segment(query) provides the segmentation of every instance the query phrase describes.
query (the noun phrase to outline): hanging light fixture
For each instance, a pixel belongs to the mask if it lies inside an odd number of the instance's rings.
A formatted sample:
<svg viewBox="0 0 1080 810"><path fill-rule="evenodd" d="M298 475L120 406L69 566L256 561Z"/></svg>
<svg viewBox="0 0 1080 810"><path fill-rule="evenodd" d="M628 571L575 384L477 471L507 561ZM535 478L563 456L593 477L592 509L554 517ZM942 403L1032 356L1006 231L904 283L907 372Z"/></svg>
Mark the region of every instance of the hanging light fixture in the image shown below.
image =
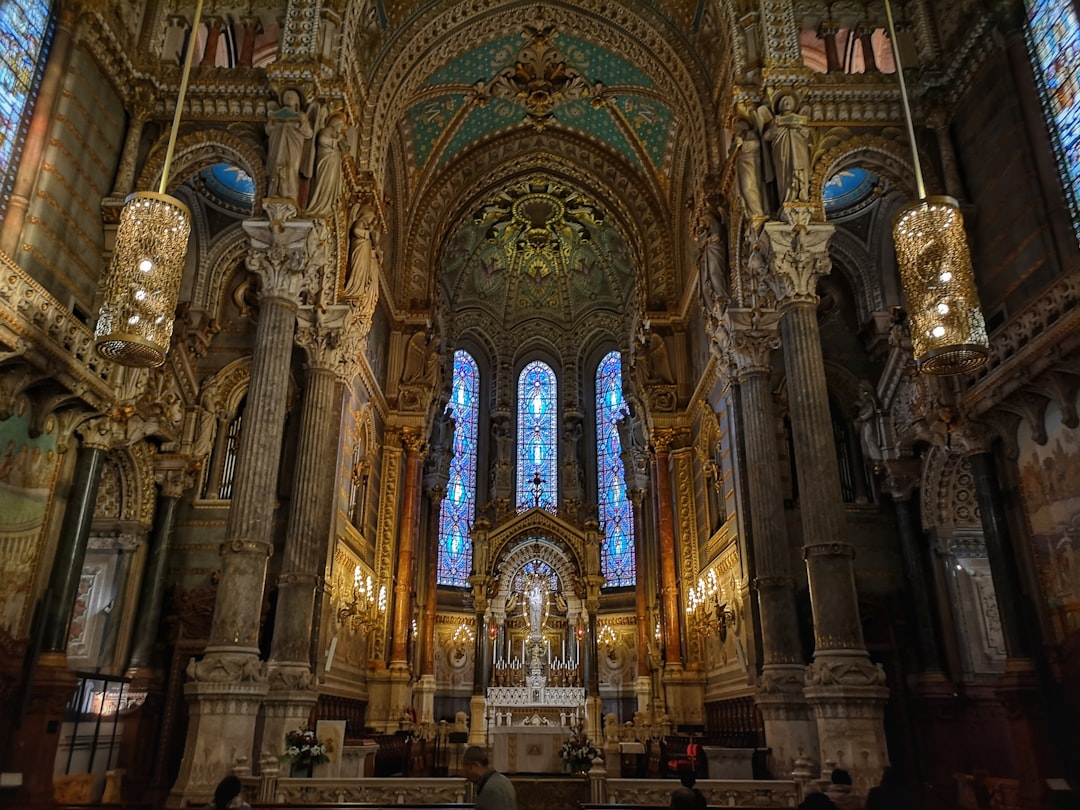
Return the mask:
<svg viewBox="0 0 1080 810"><path fill-rule="evenodd" d="M99 355L123 365L143 368L163 365L173 331L174 315L184 268L191 223L190 211L181 201L165 193L167 187L204 1L198 0L183 65L181 81L158 191L154 192L136 192L128 196L121 212L112 259L104 282L104 298L95 330L95 348Z"/></svg>
<svg viewBox="0 0 1080 810"><path fill-rule="evenodd" d="M946 375L969 372L982 366L989 357L989 341L978 298L962 215L957 200L951 197L926 195L890 2L884 1L914 168L919 199L900 210L894 220L894 239L901 283L908 305L914 356L919 370L927 374Z"/></svg>

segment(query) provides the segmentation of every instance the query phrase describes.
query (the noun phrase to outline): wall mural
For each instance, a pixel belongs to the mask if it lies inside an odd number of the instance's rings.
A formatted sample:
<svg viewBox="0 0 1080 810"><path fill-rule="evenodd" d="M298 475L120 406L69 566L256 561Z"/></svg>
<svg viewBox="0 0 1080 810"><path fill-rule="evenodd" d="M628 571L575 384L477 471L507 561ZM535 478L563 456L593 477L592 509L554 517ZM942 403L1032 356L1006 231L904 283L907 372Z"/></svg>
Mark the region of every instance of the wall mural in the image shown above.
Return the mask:
<svg viewBox="0 0 1080 810"><path fill-rule="evenodd" d="M42 546L42 530L59 462L53 423L49 420L44 431L34 438L30 435L28 405L20 401L13 416L0 422L0 533L0 576L7 585L0 593L0 628L17 638L25 636L28 631L33 575Z"/></svg>
<svg viewBox="0 0 1080 810"><path fill-rule="evenodd" d="M1047 442L1041 446L1035 443L1026 424L1021 424L1018 432L1020 489L1039 573L1058 640L1063 641L1080 632L1080 428L1068 428L1063 424L1059 407L1051 402L1045 416Z"/></svg>

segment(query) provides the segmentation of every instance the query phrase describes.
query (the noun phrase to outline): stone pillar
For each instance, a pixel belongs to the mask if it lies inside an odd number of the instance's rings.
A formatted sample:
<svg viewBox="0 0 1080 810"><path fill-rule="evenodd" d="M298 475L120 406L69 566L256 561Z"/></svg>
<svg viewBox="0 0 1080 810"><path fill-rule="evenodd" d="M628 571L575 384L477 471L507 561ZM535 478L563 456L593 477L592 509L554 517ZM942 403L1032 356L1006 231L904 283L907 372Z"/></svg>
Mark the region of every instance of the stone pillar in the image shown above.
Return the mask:
<svg viewBox="0 0 1080 810"><path fill-rule="evenodd" d="M422 449L425 443L423 435L417 428L402 428L400 432L405 451L404 487L398 549L397 547L392 623L391 653L389 665L390 709L392 717L401 715L412 702L411 680L412 676L409 654L409 640L413 617L413 599L415 584L420 515L421 473Z"/></svg>
<svg viewBox="0 0 1080 810"><path fill-rule="evenodd" d="M996 685L995 693L1006 710L1017 777L1020 781L1020 806L1031 807L1044 806L1040 801L1044 791L1043 780L1060 772L1054 745L1069 746L1076 731L1071 728L1063 735L1047 721L1045 691L1035 659L1032 634L1028 632L1023 603L1024 598L1004 508L1004 497L997 474L994 456L989 450L981 448L969 456L983 528L984 541L991 570L1001 624L1008 654L1005 672Z"/></svg>
<svg viewBox="0 0 1080 810"><path fill-rule="evenodd" d="M343 403L343 380L338 376L343 364L344 334L349 311L347 306L333 306L325 308L303 308L298 319L297 342L306 352L307 363L290 512L286 535L282 568L278 581L278 596L268 670L269 692L263 702L262 754L282 755L286 733L305 726L317 699L317 681L311 669L311 639L315 632L316 588L326 564L335 510L337 450Z"/></svg>
<svg viewBox="0 0 1080 810"><path fill-rule="evenodd" d="M839 23L832 21L822 21L817 28L816 35L823 41L826 60L826 73L833 73L842 72L843 66L839 56L837 41L837 36L839 29Z"/></svg>
<svg viewBox="0 0 1080 810"><path fill-rule="evenodd" d="M877 64L873 48L872 36L874 29L869 26L863 25L855 28L851 33L858 41L860 45L864 63L864 74L869 74L878 72L879 68Z"/></svg>
<svg viewBox="0 0 1080 810"><path fill-rule="evenodd" d="M764 226L772 245L772 267L780 301L782 341L789 392L805 556L814 619L815 649L813 662L807 673L805 695L816 711L820 756L850 770L860 793L877 783L888 758L883 719L883 706L888 694L883 669L871 663L863 640L856 594L852 548L846 541L846 528L817 317L816 281L832 268L827 249L834 226L822 224L796 225L769 222Z"/></svg>
<svg viewBox="0 0 1080 810"><path fill-rule="evenodd" d="M291 357L300 293L312 284L313 270L326 262L321 230L313 221L295 219L295 207L271 203L266 205L270 220L249 220L242 223L251 241L246 264L261 280L259 315L243 426L240 432L232 498L222 550L222 571L205 658L189 663L185 688L189 712L188 732L178 778L169 799L170 806L205 803L219 780L233 769L240 757L251 763L257 712L269 688L259 656L258 639L267 562L272 549L272 526Z"/></svg>
<svg viewBox="0 0 1080 810"><path fill-rule="evenodd" d="M152 669L154 665L154 649L158 634L161 609L165 590L168 558L175 527L176 511L183 493L193 482L190 475L179 469L162 470L157 476L157 482L160 486L154 518L154 524L149 551L143 571L128 670L128 677L139 678L142 670Z"/></svg>
<svg viewBox="0 0 1080 810"><path fill-rule="evenodd" d="M53 806L53 768L66 706L76 686L76 676L68 670L66 650L72 615L88 543L100 479L109 445L97 443L97 432L84 426L79 432L83 438L77 456L47 589L39 599L37 609L42 625L40 646L36 651L32 645L27 655L37 657L28 673L26 712L11 740L3 770L22 774L23 782L12 796L13 806L36 807Z"/></svg>
<svg viewBox="0 0 1080 810"><path fill-rule="evenodd" d="M112 191L112 195L122 200L134 190L135 172L143 131L146 123L152 115L152 99L139 88L136 89L136 98L135 107L129 115L128 126Z"/></svg>
<svg viewBox="0 0 1080 810"><path fill-rule="evenodd" d="M424 592L424 607L420 633L419 678L415 690L420 696L419 719L421 723L434 723L434 697L436 686L434 661L435 657L435 626L437 614L437 589L441 504L446 494L446 487L440 483L434 483L427 487L428 509L428 526L425 564L420 571Z"/></svg>
<svg viewBox="0 0 1080 810"><path fill-rule="evenodd" d="M92 431L86 431L84 440L77 451L76 466L60 530L59 540L51 570L44 604L41 652L66 654L67 644L71 621L89 538L100 480L108 450L107 446L88 443L93 441Z"/></svg>
<svg viewBox="0 0 1080 810"><path fill-rule="evenodd" d="M256 36L262 32L261 20L257 15L241 17L240 21L242 28L242 36L238 64L242 67L251 67L253 63L255 42Z"/></svg>
<svg viewBox="0 0 1080 810"><path fill-rule="evenodd" d="M203 54L199 64L201 66L207 66L211 67L215 65L219 41L222 33L222 29L225 23L223 17L211 15L205 18L207 37Z"/></svg>
<svg viewBox="0 0 1080 810"><path fill-rule="evenodd" d="M682 670L679 601L674 530L673 498L669 457L669 449L674 436L668 431L656 431L651 438L654 451L654 489L656 496L660 546L661 589L664 629L664 655L665 669Z"/></svg>
<svg viewBox="0 0 1080 810"><path fill-rule="evenodd" d="M720 324L726 350L734 364L744 427L745 464L754 564L754 583L760 612L763 668L754 700L763 718L767 743L772 752L769 765L772 778L789 778L797 758L820 762L815 718L803 692L805 665L799 633L794 583L789 560L791 553L785 523L774 408L770 382L772 350L779 345L778 326L780 314L768 309L727 309Z"/></svg>
<svg viewBox="0 0 1080 810"><path fill-rule="evenodd" d="M643 573L647 560L643 514L645 491L639 488L627 489L627 495L631 501L633 517L637 586L635 592L636 638L636 678L634 688L638 712L649 712L651 697L651 685L649 655L650 649L650 631L648 619L648 605Z"/></svg>
<svg viewBox="0 0 1080 810"><path fill-rule="evenodd" d="M906 579L906 589L910 596L918 659L918 671L923 676L934 674L934 680L943 680L940 649L931 596L927 586L932 580L925 563L923 550L927 543L922 531L919 511L918 486L920 478L921 465L918 459L905 458L884 461L885 478L882 489L891 497L895 510L901 555Z"/></svg>
<svg viewBox="0 0 1080 810"><path fill-rule="evenodd" d="M419 531L421 452L425 442L420 432L413 428L402 428L401 433L402 442L405 448L404 490L400 531L400 541L397 553L396 583L394 589L394 599L390 667L408 669L408 638L412 616L412 602Z"/></svg>

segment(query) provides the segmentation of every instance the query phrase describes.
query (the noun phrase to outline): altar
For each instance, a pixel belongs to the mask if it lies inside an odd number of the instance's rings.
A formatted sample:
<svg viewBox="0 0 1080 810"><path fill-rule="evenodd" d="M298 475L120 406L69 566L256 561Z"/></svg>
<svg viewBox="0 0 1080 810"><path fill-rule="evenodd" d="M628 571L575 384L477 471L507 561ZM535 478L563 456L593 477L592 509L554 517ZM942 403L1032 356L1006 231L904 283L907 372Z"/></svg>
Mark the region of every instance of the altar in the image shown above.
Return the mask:
<svg viewBox="0 0 1080 810"><path fill-rule="evenodd" d="M560 773L562 769L560 750L564 739L569 736L570 729L557 726L502 726L491 729L492 765L498 771L504 773Z"/></svg>

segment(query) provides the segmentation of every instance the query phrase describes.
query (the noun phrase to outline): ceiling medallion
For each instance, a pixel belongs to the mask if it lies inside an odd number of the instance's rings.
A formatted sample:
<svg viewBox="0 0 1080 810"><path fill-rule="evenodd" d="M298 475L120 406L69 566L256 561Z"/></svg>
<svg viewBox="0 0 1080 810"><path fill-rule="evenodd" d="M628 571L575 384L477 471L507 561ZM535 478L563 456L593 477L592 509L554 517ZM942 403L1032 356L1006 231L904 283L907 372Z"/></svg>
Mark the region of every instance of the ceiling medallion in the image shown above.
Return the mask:
<svg viewBox="0 0 1080 810"><path fill-rule="evenodd" d="M551 120L551 115L555 108L567 102L590 97L593 107L600 107L609 99L601 82L591 83L577 70L566 63L564 55L553 43L555 32L554 25L525 26L523 34L529 40L519 52L515 64L504 69L488 82L479 81L475 88L475 101L482 106L492 98L507 100L525 107L528 122L542 130Z"/></svg>

